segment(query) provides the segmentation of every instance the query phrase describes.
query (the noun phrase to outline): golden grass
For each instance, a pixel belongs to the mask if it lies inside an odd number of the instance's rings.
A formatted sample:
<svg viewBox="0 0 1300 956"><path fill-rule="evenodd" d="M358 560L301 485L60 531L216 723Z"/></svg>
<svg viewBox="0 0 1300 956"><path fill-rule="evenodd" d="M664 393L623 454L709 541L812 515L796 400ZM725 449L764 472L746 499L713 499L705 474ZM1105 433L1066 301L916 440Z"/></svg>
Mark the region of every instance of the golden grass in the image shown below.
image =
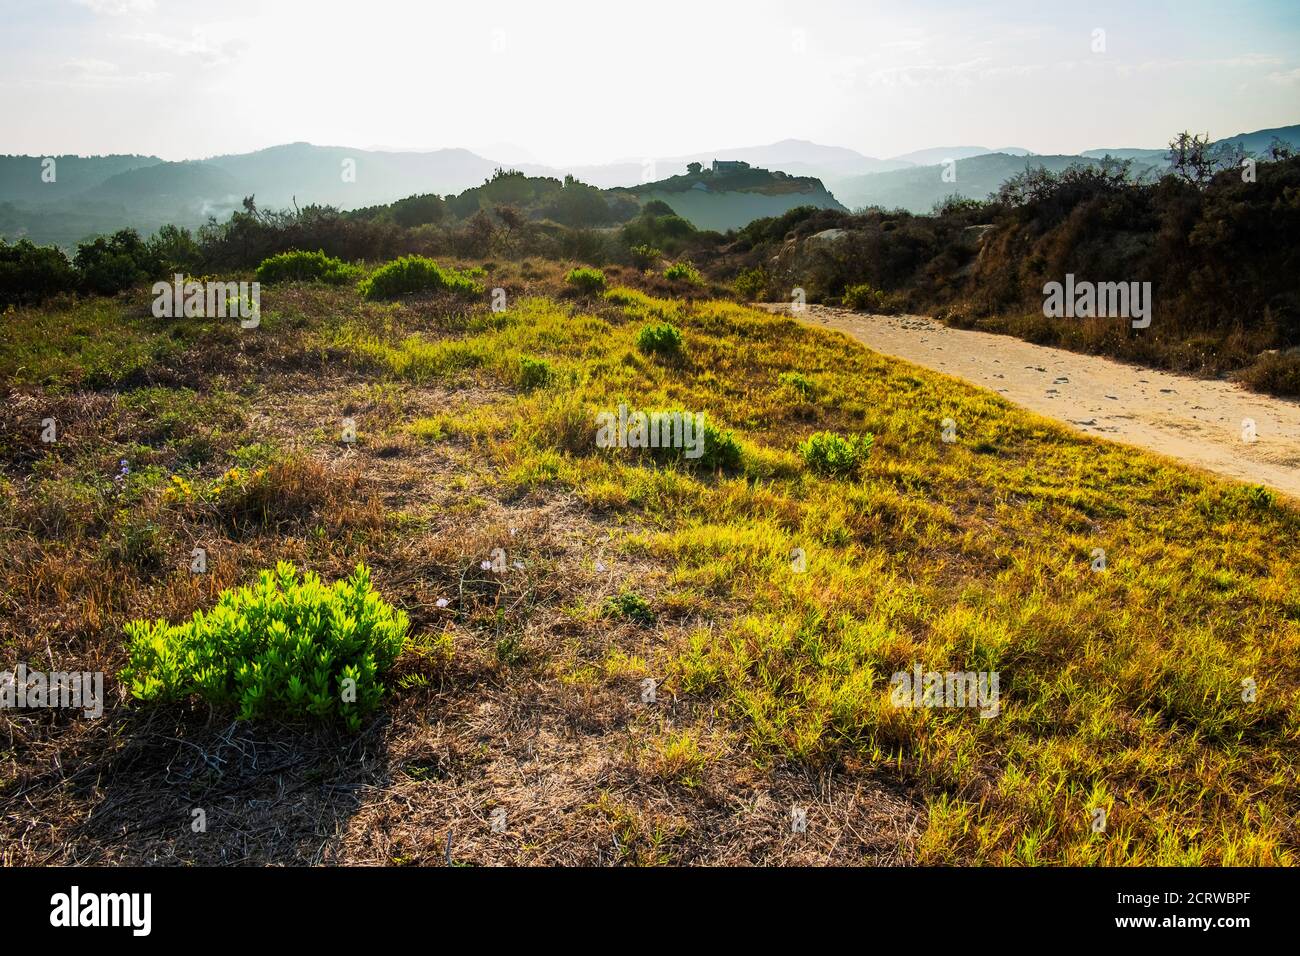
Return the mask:
<svg viewBox="0 0 1300 956"><path fill-rule="evenodd" d="M1298 513L1266 492L1223 483L1130 449L1076 436L983 390L870 353L842 337L720 301L687 305L617 288L606 296L620 311L585 316L537 298L471 323L462 337L354 341L353 352L399 378L485 376L512 385L520 354L547 359L563 384L515 398L504 416L515 424L487 453L517 484L567 486L616 525L629 510L654 530L636 544L671 569L673 593L718 626L698 631L685 647L662 647L652 665L667 676L666 693L724 706L759 759L898 774L923 794L930 812L921 861L971 863L1252 864L1295 863L1300 593ZM655 467L594 448L594 415L622 403L699 410L740 435L746 450L742 473L700 476ZM971 711L896 708L889 701L889 676L916 664L927 670L997 671L1001 676L1002 713L988 720ZM800 440L817 429L875 434L875 446L861 481L824 480L806 471L794 454ZM668 319L685 332L685 359L665 365L638 353L632 339L642 323ZM676 738L662 758L669 767L688 760L686 738ZM788 555L798 547L806 553L807 572L794 572ZM941 441L944 418L957 422L958 441ZM1105 832L1092 832L1093 810L1106 809ZM1095 548L1106 550L1106 570L1091 568Z"/></svg>

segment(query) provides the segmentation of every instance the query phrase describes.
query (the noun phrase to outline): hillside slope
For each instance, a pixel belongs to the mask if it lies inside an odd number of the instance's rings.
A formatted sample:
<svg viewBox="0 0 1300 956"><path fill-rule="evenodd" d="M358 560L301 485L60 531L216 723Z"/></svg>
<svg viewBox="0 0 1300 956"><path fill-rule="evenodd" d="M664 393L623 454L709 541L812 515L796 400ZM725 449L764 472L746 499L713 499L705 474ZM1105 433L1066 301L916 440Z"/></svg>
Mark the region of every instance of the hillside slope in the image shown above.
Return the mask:
<svg viewBox="0 0 1300 956"><path fill-rule="evenodd" d="M351 288L268 286L257 330L219 321L153 320L146 295L20 312L0 350L0 374L12 387L0 415L0 642L12 660L107 672L106 712L99 721L0 711L6 773L0 781L3 862L510 864L1294 864L1300 716L1300 513L1261 489L1214 480L1128 448L1072 434L983 390L868 351L846 338L726 302L656 299L630 288L566 301L535 269L489 262L483 297L368 303ZM182 621L281 559L337 580L365 561L379 592L410 615L411 635L378 711L355 736L338 727L244 722L194 699L146 707L119 684L125 622L137 618ZM597 446L596 413L620 405L702 412L711 426L703 460ZM890 689L913 671L999 674L997 706L917 706ZM849 471L799 449L815 431L875 436L868 456ZM682 331L674 357L644 352L637 333L667 321ZM31 422L56 417L62 439L43 444ZM207 807L209 829L197 837L188 824L192 806ZM507 289L509 309L490 312L485 287ZM194 542L208 549L208 572L190 573ZM344 418L356 424L355 443L339 439Z"/></svg>

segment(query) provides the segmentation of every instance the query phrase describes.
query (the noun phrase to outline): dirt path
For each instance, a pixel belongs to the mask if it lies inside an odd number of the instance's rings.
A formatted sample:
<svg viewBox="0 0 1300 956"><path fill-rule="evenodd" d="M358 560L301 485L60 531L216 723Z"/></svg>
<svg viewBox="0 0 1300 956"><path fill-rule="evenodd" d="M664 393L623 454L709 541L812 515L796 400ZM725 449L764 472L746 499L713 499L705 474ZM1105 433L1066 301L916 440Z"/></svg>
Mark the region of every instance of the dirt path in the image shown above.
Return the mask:
<svg viewBox="0 0 1300 956"><path fill-rule="evenodd" d="M807 324L843 331L872 349L998 392L1012 402L1089 434L1137 446L1244 482L1263 484L1300 499L1300 403L1249 392L1228 382L1198 379L1124 364L1114 360L1032 344L1010 336L951 328L926 317L869 315L810 304L801 317ZM1243 441L1243 421L1254 421L1256 441ZM761 307L774 312L789 312L789 304L766 304Z"/></svg>

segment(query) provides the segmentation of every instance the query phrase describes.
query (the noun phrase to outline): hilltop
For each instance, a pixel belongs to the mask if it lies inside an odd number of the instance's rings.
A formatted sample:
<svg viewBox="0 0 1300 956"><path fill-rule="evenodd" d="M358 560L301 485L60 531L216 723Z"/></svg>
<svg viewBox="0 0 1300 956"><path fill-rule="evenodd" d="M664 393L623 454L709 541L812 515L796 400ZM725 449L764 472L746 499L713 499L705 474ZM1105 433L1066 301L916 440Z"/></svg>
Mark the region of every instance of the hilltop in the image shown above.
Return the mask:
<svg viewBox="0 0 1300 956"><path fill-rule="evenodd" d="M722 231L739 228L758 218L781 215L792 209L806 207L847 211L816 178L792 176L786 173L753 167L742 161L715 161L708 167L692 162L685 173L653 183L612 191L635 196L639 202L662 201L698 228Z"/></svg>

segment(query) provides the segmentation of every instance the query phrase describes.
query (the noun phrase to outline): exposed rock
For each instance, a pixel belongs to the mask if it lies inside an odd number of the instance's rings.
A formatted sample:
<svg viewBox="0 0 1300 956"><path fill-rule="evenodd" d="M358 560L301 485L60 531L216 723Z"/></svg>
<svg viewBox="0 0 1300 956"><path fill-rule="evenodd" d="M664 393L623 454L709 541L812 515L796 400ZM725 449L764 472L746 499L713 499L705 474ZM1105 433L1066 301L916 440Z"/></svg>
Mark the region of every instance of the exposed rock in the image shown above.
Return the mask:
<svg viewBox="0 0 1300 956"><path fill-rule="evenodd" d="M830 228L814 234L807 238L807 242L811 243L829 241L835 241L847 235L850 231L840 228Z"/></svg>
<svg viewBox="0 0 1300 956"><path fill-rule="evenodd" d="M982 224L967 227L962 230L959 241L962 247L973 252L979 248L986 234L991 230L995 228L993 224Z"/></svg>

